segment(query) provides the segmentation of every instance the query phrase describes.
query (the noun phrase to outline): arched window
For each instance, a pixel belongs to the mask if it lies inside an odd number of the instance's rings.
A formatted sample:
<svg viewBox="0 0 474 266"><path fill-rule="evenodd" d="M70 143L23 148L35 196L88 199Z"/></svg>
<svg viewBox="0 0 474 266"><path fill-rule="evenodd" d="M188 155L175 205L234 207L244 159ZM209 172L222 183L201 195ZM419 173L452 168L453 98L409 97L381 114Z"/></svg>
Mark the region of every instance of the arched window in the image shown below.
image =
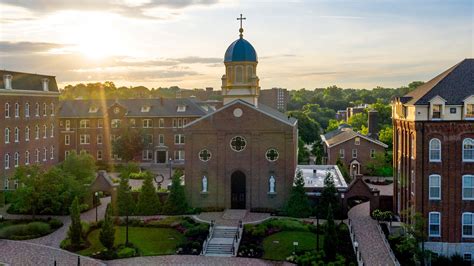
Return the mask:
<svg viewBox="0 0 474 266"><path fill-rule="evenodd" d="M238 83L242 83L243 81L243 67L241 66L236 66L235 69L235 82Z"/></svg>
<svg viewBox="0 0 474 266"><path fill-rule="evenodd" d="M46 116L47 114L47 104L45 103L43 103L43 116Z"/></svg>
<svg viewBox="0 0 474 266"><path fill-rule="evenodd" d="M4 155L4 167L5 169L9 169L10 167L10 156L8 153Z"/></svg>
<svg viewBox="0 0 474 266"><path fill-rule="evenodd" d="M14 142L18 143L19 141L20 136L19 135L19 128L17 127L15 127L14 132Z"/></svg>
<svg viewBox="0 0 474 266"><path fill-rule="evenodd" d="M466 212L462 214L462 236L471 238L474 237L474 213L470 212Z"/></svg>
<svg viewBox="0 0 474 266"><path fill-rule="evenodd" d="M29 165L30 161L30 152L27 150L25 153L25 165Z"/></svg>
<svg viewBox="0 0 474 266"><path fill-rule="evenodd" d="M25 141L29 141L30 139L30 130L28 126L26 126L25 131Z"/></svg>
<svg viewBox="0 0 474 266"><path fill-rule="evenodd" d="M54 158L54 146L51 146L50 149L50 159L53 160Z"/></svg>
<svg viewBox="0 0 474 266"><path fill-rule="evenodd" d="M463 157L463 161L468 162L474 162L474 139L470 138L466 138L463 142L462 153Z"/></svg>
<svg viewBox="0 0 474 266"><path fill-rule="evenodd" d="M17 167L19 166L19 161L20 157L18 152L15 152L14 157L14 166Z"/></svg>
<svg viewBox="0 0 474 266"><path fill-rule="evenodd" d="M51 124L50 129L50 137L53 138L54 136L54 124Z"/></svg>
<svg viewBox="0 0 474 266"><path fill-rule="evenodd" d="M36 149L35 154L36 159L35 157L36 164L37 163L39 163L40 159L40 153L39 149Z"/></svg>
<svg viewBox="0 0 474 266"><path fill-rule="evenodd" d="M54 116L54 111L55 111L54 107L54 103L51 103L50 106L50 115L53 116Z"/></svg>
<svg viewBox="0 0 474 266"><path fill-rule="evenodd" d="M45 125L43 125L43 138L47 138L47 126Z"/></svg>
<svg viewBox="0 0 474 266"><path fill-rule="evenodd" d="M429 145L429 161L432 162L440 162L441 160L441 142L439 139L435 138L434 138L430 140Z"/></svg>
<svg viewBox="0 0 474 266"><path fill-rule="evenodd" d="M5 103L4 112L5 110L5 118L10 118L10 105L9 103Z"/></svg>
<svg viewBox="0 0 474 266"><path fill-rule="evenodd" d="M30 115L30 107L29 103L26 103L25 106L25 117L29 117Z"/></svg>
<svg viewBox="0 0 474 266"><path fill-rule="evenodd" d="M253 67L251 66L247 66L247 81L250 82L251 82L253 75Z"/></svg>
<svg viewBox="0 0 474 266"><path fill-rule="evenodd" d="M35 128L35 139L39 139L40 133L40 129L38 125L36 125Z"/></svg>
<svg viewBox="0 0 474 266"><path fill-rule="evenodd" d="M43 150L43 161L46 161L47 159L47 153L48 151L46 147L44 147Z"/></svg>
<svg viewBox="0 0 474 266"><path fill-rule="evenodd" d="M35 108L35 116L39 116L40 114L40 107L39 103L36 103Z"/></svg>
<svg viewBox="0 0 474 266"><path fill-rule="evenodd" d="M9 128L5 128L4 137L5 141L5 145L6 144L10 143L10 130Z"/></svg>
<svg viewBox="0 0 474 266"><path fill-rule="evenodd" d="M15 116L17 119L20 115L20 107L19 103L15 103Z"/></svg>

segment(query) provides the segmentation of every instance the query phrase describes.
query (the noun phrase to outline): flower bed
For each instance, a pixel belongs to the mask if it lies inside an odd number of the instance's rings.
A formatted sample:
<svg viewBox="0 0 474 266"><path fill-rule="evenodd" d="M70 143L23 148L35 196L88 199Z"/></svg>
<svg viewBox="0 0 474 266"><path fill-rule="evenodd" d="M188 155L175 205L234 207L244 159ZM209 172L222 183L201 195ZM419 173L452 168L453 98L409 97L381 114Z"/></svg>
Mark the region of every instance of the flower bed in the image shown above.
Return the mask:
<svg viewBox="0 0 474 266"><path fill-rule="evenodd" d="M37 238L51 233L60 228L63 224L60 220L56 219L48 219L46 220L5 220L0 222L0 239L23 240Z"/></svg>

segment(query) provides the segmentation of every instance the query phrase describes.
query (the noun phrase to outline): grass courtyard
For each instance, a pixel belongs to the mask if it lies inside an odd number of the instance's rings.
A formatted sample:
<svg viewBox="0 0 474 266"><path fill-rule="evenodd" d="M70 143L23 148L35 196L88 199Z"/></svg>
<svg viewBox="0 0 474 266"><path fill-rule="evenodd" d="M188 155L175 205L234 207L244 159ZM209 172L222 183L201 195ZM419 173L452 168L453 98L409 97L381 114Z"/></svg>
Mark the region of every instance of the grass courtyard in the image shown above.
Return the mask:
<svg viewBox="0 0 474 266"><path fill-rule="evenodd" d="M277 233L273 234L267 237L263 241L263 258L270 260L284 260L293 253L294 249L293 242L298 242L297 251L308 251L316 249L317 234L309 232L303 232L285 231ZM321 250L322 249L323 241L323 236L320 235L319 240Z"/></svg>
<svg viewBox="0 0 474 266"><path fill-rule="evenodd" d="M175 254L178 245L182 244L187 240L181 233L174 229L168 228L137 227L129 227L129 242L133 243L139 250L142 256ZM86 249L77 252L82 255L89 256L104 249L99 240L99 235L100 229L92 230L88 235L88 241L90 242L90 246ZM115 246L125 243L126 235L126 226L115 226Z"/></svg>

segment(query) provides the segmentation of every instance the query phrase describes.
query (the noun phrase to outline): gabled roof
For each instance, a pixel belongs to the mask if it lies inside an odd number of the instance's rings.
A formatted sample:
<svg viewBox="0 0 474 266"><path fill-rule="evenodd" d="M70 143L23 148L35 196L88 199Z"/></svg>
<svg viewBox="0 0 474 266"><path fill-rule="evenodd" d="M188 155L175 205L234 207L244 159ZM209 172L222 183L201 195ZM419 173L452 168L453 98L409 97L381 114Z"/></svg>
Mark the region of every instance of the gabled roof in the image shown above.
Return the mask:
<svg viewBox="0 0 474 266"><path fill-rule="evenodd" d="M446 105L462 105L464 99L470 95L474 95L474 59L464 59L464 60L450 68L416 89L400 98L408 105L428 105L430 100L437 96L439 96L446 100Z"/></svg>
<svg viewBox="0 0 474 266"><path fill-rule="evenodd" d="M355 131L350 128L341 128L334 130L327 133L321 136L322 141L325 142L328 147L332 147L352 139L356 137L359 137L374 143L381 146L385 148L389 148L387 147L389 146L382 142L375 139L373 139L367 136Z"/></svg>
<svg viewBox="0 0 474 266"><path fill-rule="evenodd" d="M133 99L111 100L72 100L62 101L59 115L62 117L102 117L106 114L108 109L115 104L119 104L127 110L126 117L167 117L171 116L176 117L202 116L208 113L201 107L192 100L188 99L162 98L164 99ZM187 109L183 112L177 112L178 105L185 105ZM92 106L98 107L98 111L94 113L89 113L89 107ZM150 112L141 112L141 106L150 106Z"/></svg>
<svg viewBox="0 0 474 266"><path fill-rule="evenodd" d="M296 126L297 124L297 119L293 118L294 117L289 117L279 111L265 105L259 103L258 108L251 104L240 99L236 99L213 112L206 115L189 123L185 126L185 128L189 127L227 108L236 104L240 103L245 105L266 115L286 124L290 126Z"/></svg>
<svg viewBox="0 0 474 266"><path fill-rule="evenodd" d="M5 86L3 76L6 75L12 75L12 90L20 90L43 91L43 79L49 79L48 87L48 91L53 92L58 92L58 87L56 81L55 76L29 73L19 72L16 71L0 70L0 90L5 89Z"/></svg>

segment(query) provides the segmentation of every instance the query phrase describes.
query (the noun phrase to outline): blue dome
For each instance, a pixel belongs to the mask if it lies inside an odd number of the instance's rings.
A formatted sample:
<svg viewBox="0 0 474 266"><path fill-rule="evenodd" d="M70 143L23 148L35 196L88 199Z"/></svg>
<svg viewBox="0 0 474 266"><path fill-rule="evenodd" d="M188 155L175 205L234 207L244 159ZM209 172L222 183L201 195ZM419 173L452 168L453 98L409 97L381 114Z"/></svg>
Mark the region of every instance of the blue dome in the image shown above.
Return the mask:
<svg viewBox="0 0 474 266"><path fill-rule="evenodd" d="M239 38L239 39L233 42L227 49L225 55L224 62L248 61L252 61L257 62L257 56L256 52L254 48L249 42L242 38Z"/></svg>

